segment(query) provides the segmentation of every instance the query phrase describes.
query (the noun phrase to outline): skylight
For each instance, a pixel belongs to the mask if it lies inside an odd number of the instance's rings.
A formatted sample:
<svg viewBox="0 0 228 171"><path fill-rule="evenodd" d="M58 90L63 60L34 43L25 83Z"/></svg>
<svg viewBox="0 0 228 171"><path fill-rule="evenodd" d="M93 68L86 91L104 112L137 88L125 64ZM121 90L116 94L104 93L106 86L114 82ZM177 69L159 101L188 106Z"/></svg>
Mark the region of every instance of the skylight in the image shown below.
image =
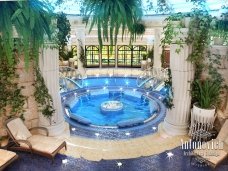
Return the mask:
<svg viewBox="0 0 228 171"><path fill-rule="evenodd" d="M67 14L79 15L80 13L81 0L64 0L63 4L59 6L55 6L55 12L63 12ZM167 0L168 3L172 10L172 12L176 13L179 12L189 12L194 6L192 2L186 2L186 0ZM157 1L158 0L142 0L143 2L143 6L145 14L145 15L164 14L158 10ZM206 0L206 8L211 11L215 11L221 9L222 5L228 5L228 0ZM52 4L53 4L58 0L47 0Z"/></svg>

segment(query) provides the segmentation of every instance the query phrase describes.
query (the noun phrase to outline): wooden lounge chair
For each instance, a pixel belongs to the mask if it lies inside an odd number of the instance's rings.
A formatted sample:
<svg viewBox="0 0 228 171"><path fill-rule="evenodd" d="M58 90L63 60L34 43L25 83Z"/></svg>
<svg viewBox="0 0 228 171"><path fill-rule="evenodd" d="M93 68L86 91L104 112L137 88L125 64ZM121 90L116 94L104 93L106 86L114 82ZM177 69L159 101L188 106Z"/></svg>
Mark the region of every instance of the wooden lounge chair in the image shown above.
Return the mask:
<svg viewBox="0 0 228 171"><path fill-rule="evenodd" d="M14 152L13 152L6 150L0 149L0 171L2 171L4 169L10 164L18 158L18 155Z"/></svg>
<svg viewBox="0 0 228 171"><path fill-rule="evenodd" d="M50 137L48 137L49 134L47 129L43 127L35 127L28 130L21 119L19 118L12 118L8 120L7 120L5 124L6 129L10 137L14 143L9 148L16 150L26 151L37 154L42 155L49 158L53 160L55 156L63 147L67 148L66 146L66 142L58 138ZM32 135L30 131L35 130L35 129L42 130L46 132L46 136L40 134Z"/></svg>
<svg viewBox="0 0 228 171"><path fill-rule="evenodd" d="M192 152L196 155L195 156L201 159L201 161L205 161L206 163L214 168L220 163L226 159L227 159L228 149L228 118L223 125L216 139L212 140L206 143L210 143L210 147L211 146L215 147L215 143L217 142L221 144L219 145L222 146L222 149L215 148L211 149L205 148L207 149L196 149ZM218 147L217 145L216 147Z"/></svg>

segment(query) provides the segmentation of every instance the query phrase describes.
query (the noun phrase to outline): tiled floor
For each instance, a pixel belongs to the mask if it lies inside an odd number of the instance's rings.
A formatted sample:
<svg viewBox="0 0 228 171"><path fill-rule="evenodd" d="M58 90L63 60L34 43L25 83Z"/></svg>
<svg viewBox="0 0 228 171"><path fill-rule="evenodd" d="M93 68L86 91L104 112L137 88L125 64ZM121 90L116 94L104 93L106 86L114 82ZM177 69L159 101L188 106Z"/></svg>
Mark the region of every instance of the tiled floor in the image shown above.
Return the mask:
<svg viewBox="0 0 228 171"><path fill-rule="evenodd" d="M142 157L133 159L111 160L91 161L81 158L74 158L59 154L56 157L53 164L52 164L51 160L45 158L37 155L31 155L30 153L18 152L20 158L6 169L8 171L69 171L172 171L208 171L213 170L208 166L201 163L197 163L193 158L192 162L190 157L185 157L183 151L179 146L171 151L166 151L157 155L154 155L146 157ZM228 170L228 161L225 161L215 169L219 171ZM168 152L173 152L173 157L169 159L167 155Z"/></svg>
<svg viewBox="0 0 228 171"><path fill-rule="evenodd" d="M172 137L168 136L159 128L158 132L153 134L141 137L122 140L109 140L99 139L99 136L95 139L78 137L79 136L72 136L66 139L68 146L69 150L63 151L63 155L64 154L78 158L82 157L89 160L98 161L102 159L123 159L134 158L144 156L149 156L160 153L166 150L174 148L181 145L181 138L184 142L188 140L188 136L178 136Z"/></svg>

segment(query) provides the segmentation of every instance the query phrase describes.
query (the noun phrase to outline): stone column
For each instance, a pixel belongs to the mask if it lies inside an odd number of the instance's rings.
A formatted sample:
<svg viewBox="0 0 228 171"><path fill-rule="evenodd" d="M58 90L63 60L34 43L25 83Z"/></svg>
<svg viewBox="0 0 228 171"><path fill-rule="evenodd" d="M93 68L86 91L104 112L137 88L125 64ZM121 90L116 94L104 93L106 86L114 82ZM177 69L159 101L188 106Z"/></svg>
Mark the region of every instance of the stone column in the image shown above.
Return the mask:
<svg viewBox="0 0 228 171"><path fill-rule="evenodd" d="M50 136L54 136L59 135L63 132L65 128L65 124L63 115L63 111L60 98L59 89L59 57L58 50L56 49L44 48L40 56L39 60L39 64L41 72L42 75L44 79L50 95L52 96L55 112L52 118L51 119L51 124L50 126L50 121L41 114L39 114L39 125L42 126L46 127L49 131Z"/></svg>
<svg viewBox="0 0 228 171"><path fill-rule="evenodd" d="M155 29L154 30L154 67L157 68L161 68L161 57L162 49L160 45L160 41L162 32L162 28L157 28Z"/></svg>
<svg viewBox="0 0 228 171"><path fill-rule="evenodd" d="M171 135L184 135L188 133L188 129L190 116L190 110L191 100L190 89L190 85L194 77L194 68L190 61L186 61L186 60L191 52L191 47L185 44L183 44L184 47L182 48L180 53L178 55L175 51L179 46L175 44L171 44L170 49L170 66L172 74L172 84L174 96L173 102L175 107L167 111L167 114L164 122L163 127L166 132ZM186 37L187 31L187 29L183 29L182 31Z"/></svg>
<svg viewBox="0 0 228 171"><path fill-rule="evenodd" d="M81 53L81 45L84 49L85 51L85 29L84 27L80 27L76 29L76 35L78 40L77 43L77 48L78 64L78 72L83 76L85 76L86 72L85 74L85 70L82 63L79 58Z"/></svg>

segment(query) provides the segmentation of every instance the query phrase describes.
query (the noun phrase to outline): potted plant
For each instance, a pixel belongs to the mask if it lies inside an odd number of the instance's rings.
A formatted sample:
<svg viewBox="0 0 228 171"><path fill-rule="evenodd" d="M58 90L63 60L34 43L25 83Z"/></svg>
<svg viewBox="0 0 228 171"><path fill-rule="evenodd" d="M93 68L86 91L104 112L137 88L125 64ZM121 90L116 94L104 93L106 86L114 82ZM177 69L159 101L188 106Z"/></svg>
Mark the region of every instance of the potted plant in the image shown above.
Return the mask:
<svg viewBox="0 0 228 171"><path fill-rule="evenodd" d="M60 57L60 61L61 60L63 65L66 66L70 65L69 64L69 59L74 57L74 49L73 48L69 51L70 50L66 50L59 52Z"/></svg>
<svg viewBox="0 0 228 171"><path fill-rule="evenodd" d="M147 54L142 54L142 57L141 64L144 65L147 63Z"/></svg>
<svg viewBox="0 0 228 171"><path fill-rule="evenodd" d="M192 92L192 97L195 102L193 105L193 114L196 115L203 117L214 117L216 108L220 100L219 96L220 94L221 88L221 84L218 82L211 79L202 80L198 80L198 79L194 81L192 85L192 89L191 94Z"/></svg>
<svg viewBox="0 0 228 171"><path fill-rule="evenodd" d="M152 50L148 50L147 55L147 61L149 65L150 63L151 67L153 65L154 53L154 48L150 49Z"/></svg>

